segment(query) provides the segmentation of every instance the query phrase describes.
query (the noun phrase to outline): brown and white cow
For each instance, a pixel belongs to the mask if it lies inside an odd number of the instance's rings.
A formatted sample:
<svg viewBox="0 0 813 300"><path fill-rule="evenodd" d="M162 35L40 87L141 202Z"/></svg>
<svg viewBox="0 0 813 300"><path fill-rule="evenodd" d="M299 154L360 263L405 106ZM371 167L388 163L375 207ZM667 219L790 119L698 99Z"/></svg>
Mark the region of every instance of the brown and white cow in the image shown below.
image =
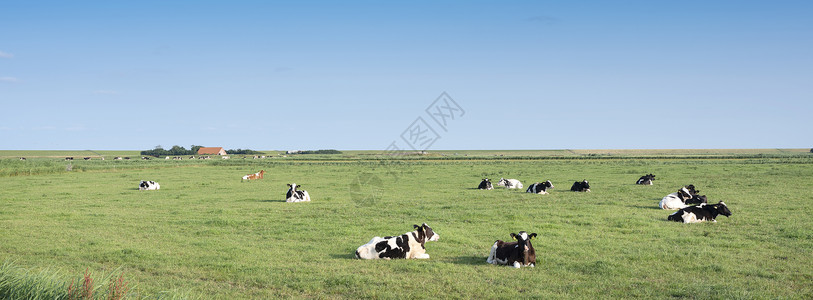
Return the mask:
<svg viewBox="0 0 813 300"><path fill-rule="evenodd" d="M250 180L263 179L263 176L265 172L266 171L262 170L258 172L253 174L249 174L242 177L242 180Z"/></svg>

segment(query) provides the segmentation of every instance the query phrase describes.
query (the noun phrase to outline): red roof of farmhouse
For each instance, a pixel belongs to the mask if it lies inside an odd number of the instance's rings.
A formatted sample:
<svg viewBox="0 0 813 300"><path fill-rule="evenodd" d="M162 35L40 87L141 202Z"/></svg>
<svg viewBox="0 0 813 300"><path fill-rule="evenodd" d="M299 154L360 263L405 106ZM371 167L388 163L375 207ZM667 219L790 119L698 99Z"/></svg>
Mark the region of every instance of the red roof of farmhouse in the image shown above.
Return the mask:
<svg viewBox="0 0 813 300"><path fill-rule="evenodd" d="M219 155L224 151L222 147L203 147L199 148L198 153L200 155Z"/></svg>

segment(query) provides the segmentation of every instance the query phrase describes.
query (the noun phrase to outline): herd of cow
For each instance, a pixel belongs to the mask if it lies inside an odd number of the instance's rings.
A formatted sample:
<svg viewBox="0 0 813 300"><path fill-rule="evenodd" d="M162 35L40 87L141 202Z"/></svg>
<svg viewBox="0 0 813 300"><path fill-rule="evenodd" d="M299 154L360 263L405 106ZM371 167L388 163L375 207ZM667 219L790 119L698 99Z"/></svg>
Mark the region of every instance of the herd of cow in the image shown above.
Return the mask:
<svg viewBox="0 0 813 300"><path fill-rule="evenodd" d="M414 231L408 232L398 236L374 237L367 243L357 248L355 252L355 257L361 259L426 259L430 258L425 246L426 242L439 240L439 236L427 223L420 225L413 225ZM699 195L694 185L689 185L680 188L677 192L665 196L658 205L662 209L678 211L668 216L666 220L688 223L694 223L706 221L716 222L715 218L719 215L730 216L731 212L722 201L716 204L708 204L706 195ZM493 243L486 261L491 264L512 266L516 268L524 267L534 267L536 260L535 250L530 240L538 235L524 231L509 234L516 241L508 242L497 240ZM310 197L307 191L297 189L301 187L294 183L288 185L289 189L286 194L286 202L299 202L310 201ZM544 182L537 182L528 187L526 193L547 194L549 189L553 189L553 184L549 179ZM510 189L520 189L524 186L519 180L501 178L496 185ZM590 186L587 180L574 182L570 191L579 192L590 192ZM140 181L139 190L156 190L160 188L159 184L153 181ZM653 185L655 175L649 174L641 177L636 183L642 185ZM242 180L251 180L262 179L265 170L243 176ZM489 178L484 178L477 189L492 190L493 186Z"/></svg>

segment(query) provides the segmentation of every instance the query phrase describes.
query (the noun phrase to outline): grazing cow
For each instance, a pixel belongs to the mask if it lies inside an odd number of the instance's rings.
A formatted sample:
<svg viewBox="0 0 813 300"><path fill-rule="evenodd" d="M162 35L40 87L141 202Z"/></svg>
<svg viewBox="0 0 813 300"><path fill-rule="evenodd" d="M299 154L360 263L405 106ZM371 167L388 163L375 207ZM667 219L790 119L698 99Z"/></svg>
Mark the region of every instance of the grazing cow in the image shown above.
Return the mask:
<svg viewBox="0 0 813 300"><path fill-rule="evenodd" d="M249 174L242 177L242 180L248 180L263 179L263 176L265 172L266 171L262 170L258 172L253 174Z"/></svg>
<svg viewBox="0 0 813 300"><path fill-rule="evenodd" d="M426 252L425 243L428 241L435 241L439 240L439 235L433 231L433 229L424 222L421 226L417 225L413 225L415 229L414 231L405 233L399 236L375 237L371 239L368 243L356 248L355 256L360 259L429 259L430 257Z"/></svg>
<svg viewBox="0 0 813 300"><path fill-rule="evenodd" d="M551 181L547 179L547 181L542 183L538 182L535 183L530 186L529 187L526 191L527 193L546 194L548 193L546 189L551 189L555 186L553 186Z"/></svg>
<svg viewBox="0 0 813 300"><path fill-rule="evenodd" d="M515 179L508 179L502 178L498 181L497 186L501 186L505 187L509 189L515 189L519 188L519 189L523 188L523 185L519 180Z"/></svg>
<svg viewBox="0 0 813 300"><path fill-rule="evenodd" d="M114 160L121 160L124 158L120 157L115 157Z"/></svg>
<svg viewBox="0 0 813 300"><path fill-rule="evenodd" d="M310 197L307 191L303 190L297 190L297 188L302 187L294 183L288 184L289 188L286 194L286 202L302 202L311 201Z"/></svg>
<svg viewBox="0 0 813 300"><path fill-rule="evenodd" d="M697 206L691 206L683 208L672 214L667 217L667 220L686 223L697 223L707 221L716 222L715 218L719 215L723 215L729 218L732 214L724 202L720 201L719 203L710 205L708 204L701 204Z"/></svg>
<svg viewBox="0 0 813 300"><path fill-rule="evenodd" d="M87 160L91 160L91 157L85 157L82 159Z"/></svg>
<svg viewBox="0 0 813 300"><path fill-rule="evenodd" d="M529 235L526 231L520 231L519 234L511 233L511 237L517 241L513 242L505 242L501 240L497 240L493 245L486 262L497 265L510 265L516 268L524 266L534 267L536 261L535 250L530 240L537 236L536 232Z"/></svg>
<svg viewBox="0 0 813 300"><path fill-rule="evenodd" d="M141 158L143 159L141 160L150 160L150 158L145 156Z"/></svg>
<svg viewBox="0 0 813 300"><path fill-rule="evenodd" d="M571 191L578 192L590 192L590 186L588 181L586 180L581 181L583 182L577 182L579 181L574 182L574 183L571 188Z"/></svg>
<svg viewBox="0 0 813 300"><path fill-rule="evenodd" d="M676 192L663 197L658 206L662 209L670 210L681 209L687 207L686 201L693 198L690 191L687 187L683 187Z"/></svg>
<svg viewBox="0 0 813 300"><path fill-rule="evenodd" d="M72 161L73 159L73 157L66 157L65 160L67 161L68 160Z"/></svg>
<svg viewBox="0 0 813 300"><path fill-rule="evenodd" d="M26 161L26 158L24 157L20 157L21 162L22 161Z"/></svg>
<svg viewBox="0 0 813 300"><path fill-rule="evenodd" d="M651 174L650 174L640 177L639 179L636 183L636 184L643 185L653 185L653 182L655 178L655 175Z"/></svg>
<svg viewBox="0 0 813 300"><path fill-rule="evenodd" d="M156 190L160 189L160 185L156 182L152 181L146 181L142 180L139 185L139 190Z"/></svg>

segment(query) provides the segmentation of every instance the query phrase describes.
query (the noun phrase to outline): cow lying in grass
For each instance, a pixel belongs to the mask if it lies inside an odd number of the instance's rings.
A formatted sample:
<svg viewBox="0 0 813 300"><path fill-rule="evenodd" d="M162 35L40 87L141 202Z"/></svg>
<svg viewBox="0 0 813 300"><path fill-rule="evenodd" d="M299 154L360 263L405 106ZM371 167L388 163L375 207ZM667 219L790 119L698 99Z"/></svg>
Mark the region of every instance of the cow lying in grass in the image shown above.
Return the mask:
<svg viewBox="0 0 813 300"><path fill-rule="evenodd" d="M509 189L514 189L519 188L519 189L523 188L523 185L519 180L515 179L508 179L502 178L498 181L497 186L500 186L505 187Z"/></svg>
<svg viewBox="0 0 813 300"><path fill-rule="evenodd" d="M720 201L719 203L710 205L705 203L695 206L691 206L681 209L667 217L667 220L686 223L697 223L707 221L716 222L716 217L719 215L723 215L729 218L732 214L724 202Z"/></svg>
<svg viewBox="0 0 813 300"><path fill-rule="evenodd" d="M553 187L552 182L549 180L546 181L541 183L537 182L529 186L529 187L526 191L527 193L546 194L548 193L546 189L552 189Z"/></svg>
<svg viewBox="0 0 813 300"><path fill-rule="evenodd" d="M242 180L250 180L263 179L263 177L265 172L266 171L262 170L258 172L253 174L249 174L242 177Z"/></svg>
<svg viewBox="0 0 813 300"><path fill-rule="evenodd" d="M497 265L510 265L517 269L523 266L535 267L534 266L536 262L535 250L530 240L538 235L535 233L528 234L524 231L520 231L519 234L511 233L511 237L517 241L513 242L504 242L501 240L496 240L492 247L489 255L486 262Z"/></svg>
<svg viewBox="0 0 813 300"><path fill-rule="evenodd" d="M156 182L152 181L146 181L142 180L139 185L139 190L156 190L160 189L160 185Z"/></svg>
<svg viewBox="0 0 813 300"><path fill-rule="evenodd" d="M294 183L288 184L289 188L286 194L286 202L306 202L311 201L310 197L307 191L303 190L297 190L300 186Z"/></svg>
<svg viewBox="0 0 813 300"><path fill-rule="evenodd" d="M375 237L365 244L356 249L355 256L360 259L424 259L429 259L430 257L426 252L425 243L428 241L438 241L439 235L430 227L424 222L421 226L417 225L413 225L415 229L414 231L405 233L399 236Z"/></svg>
<svg viewBox="0 0 813 300"><path fill-rule="evenodd" d="M588 181L586 180L581 181L583 182L577 182L579 181L574 182L574 183L571 188L571 191L578 192L590 192L590 186Z"/></svg>
<svg viewBox="0 0 813 300"><path fill-rule="evenodd" d="M653 183L655 176L656 175L650 174L640 177L639 179L636 183L636 184L643 185L653 185Z"/></svg>
<svg viewBox="0 0 813 300"><path fill-rule="evenodd" d="M493 185L492 184L488 178L486 178L482 180L478 187L478 189L485 190L491 190L493 189Z"/></svg>
<svg viewBox="0 0 813 300"><path fill-rule="evenodd" d="M689 185L683 187L676 192L668 195L663 198L659 204L659 208L670 210L681 209L693 204L697 204L708 203L706 195L698 195L699 190L695 189L694 185Z"/></svg>

